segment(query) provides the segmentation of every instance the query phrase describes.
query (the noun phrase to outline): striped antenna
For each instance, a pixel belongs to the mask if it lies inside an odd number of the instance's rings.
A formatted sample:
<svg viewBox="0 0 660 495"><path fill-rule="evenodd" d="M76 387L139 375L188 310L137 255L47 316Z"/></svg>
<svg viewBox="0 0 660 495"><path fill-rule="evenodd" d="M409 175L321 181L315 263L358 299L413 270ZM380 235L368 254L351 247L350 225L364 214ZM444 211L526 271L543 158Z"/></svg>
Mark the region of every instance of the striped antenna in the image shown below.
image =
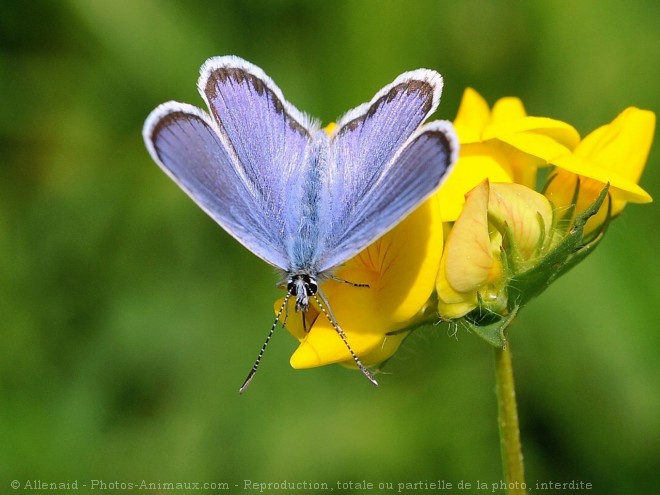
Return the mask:
<svg viewBox="0 0 660 495"><path fill-rule="evenodd" d="M256 373L267 346L273 335L279 319L287 305L288 301L292 295L290 290L285 297L283 302L277 313L276 317L273 323L255 362L243 384L239 389L239 393L243 394L249 385ZM283 324L284 326L288 317L288 309Z"/></svg>

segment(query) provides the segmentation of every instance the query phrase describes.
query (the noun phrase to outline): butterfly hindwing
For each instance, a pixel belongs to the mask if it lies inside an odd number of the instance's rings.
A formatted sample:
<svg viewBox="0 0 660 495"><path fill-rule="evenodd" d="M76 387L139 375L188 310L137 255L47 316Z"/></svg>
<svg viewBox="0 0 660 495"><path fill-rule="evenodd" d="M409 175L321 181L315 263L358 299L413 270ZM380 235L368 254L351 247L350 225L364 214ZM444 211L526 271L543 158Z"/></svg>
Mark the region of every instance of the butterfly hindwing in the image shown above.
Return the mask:
<svg viewBox="0 0 660 495"><path fill-rule="evenodd" d="M271 228L272 226L264 217L268 214L255 205L255 193L244 179L235 164L236 158L222 141L210 117L195 106L174 102L168 102L158 107L151 113L144 126L143 135L148 148L153 158L159 165L201 208L244 246L272 265L280 267L286 266L286 253Z"/></svg>
<svg viewBox="0 0 660 495"><path fill-rule="evenodd" d="M456 158L457 149L456 138L449 122L435 121L420 128L402 148L387 169L373 186L364 200L360 201L358 212L347 226L344 235L339 237L336 245L324 260L321 271L336 266L356 255L396 225L433 193L437 190Z"/></svg>
<svg viewBox="0 0 660 495"><path fill-rule="evenodd" d="M238 166L246 181L257 194L261 206L275 217L270 219L271 228L279 232L281 238L290 236L291 223L287 213L290 209L292 197L296 195L299 183L309 167L311 139L319 126L283 98L281 91L261 69L237 57L227 56L211 58L202 66L198 89L207 103L223 137L235 154Z"/></svg>

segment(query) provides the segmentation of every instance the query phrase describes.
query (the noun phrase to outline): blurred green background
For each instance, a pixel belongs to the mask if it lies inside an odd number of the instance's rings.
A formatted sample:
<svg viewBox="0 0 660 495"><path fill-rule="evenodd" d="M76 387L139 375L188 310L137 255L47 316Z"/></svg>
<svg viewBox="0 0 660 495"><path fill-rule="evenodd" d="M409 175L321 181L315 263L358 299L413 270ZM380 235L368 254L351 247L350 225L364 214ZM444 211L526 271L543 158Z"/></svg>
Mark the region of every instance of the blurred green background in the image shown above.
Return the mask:
<svg viewBox="0 0 660 495"><path fill-rule="evenodd" d="M262 67L296 106L328 122L360 103L403 71L426 66L442 72L446 83L438 117L453 119L464 87L473 86L492 103L503 95L521 96L530 114L566 120L584 135L632 105L657 111L660 107L660 4L652 0L567 2L303 1L46 0L2 2L0 17L0 493L9 493L10 480L209 481L341 481L399 482L432 480L496 482L500 476L492 350L462 328L454 339L443 325L409 338L380 378L381 389L373 389L360 374L336 366L304 371L291 370L288 360L297 343L285 331L277 334L247 395L237 393L272 321L272 303L279 294L272 269L241 247L198 209L151 161L141 139L143 119L159 103L173 99L202 105L195 86L200 65L211 55L236 54ZM593 484L595 494L650 493L660 488L660 365L658 208L630 205L595 253L522 312L512 337L528 482L581 480ZM641 183L656 199L660 193L660 145L657 141Z"/></svg>

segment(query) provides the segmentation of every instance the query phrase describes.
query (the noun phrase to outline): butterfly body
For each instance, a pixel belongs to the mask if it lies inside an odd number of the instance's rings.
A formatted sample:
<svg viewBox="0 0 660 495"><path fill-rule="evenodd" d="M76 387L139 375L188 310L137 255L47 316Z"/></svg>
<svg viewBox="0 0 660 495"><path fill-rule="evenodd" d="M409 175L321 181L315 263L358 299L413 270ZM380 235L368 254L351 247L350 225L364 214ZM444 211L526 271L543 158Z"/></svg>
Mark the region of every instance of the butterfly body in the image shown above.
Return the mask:
<svg viewBox="0 0 660 495"><path fill-rule="evenodd" d="M157 107L146 120L143 131L146 146L156 163L210 216L246 248L285 274L286 300L294 296L296 309L306 311L313 299L330 320L360 368L371 381L376 383L353 352L319 285L339 267L391 229L438 189L457 157L458 141L450 123L442 121L423 123L439 104L443 78L438 73L424 69L404 73L382 89L370 101L346 113L330 133L285 100L280 89L261 69L236 56L210 58L202 67L197 87L209 110L209 114L192 105L170 101ZM245 386L250 381L263 352L263 348Z"/></svg>
<svg viewBox="0 0 660 495"><path fill-rule="evenodd" d="M328 170L328 152L329 148L328 137L324 131L318 130L311 139L308 152L305 157L306 163L300 177L292 177L291 192L292 203L286 214L288 218L286 223L291 227L286 233L285 246L289 263L287 267L287 272L290 276L299 273L305 273L313 276L317 275L325 249L327 224L330 219L328 213L330 206L328 202L329 191L327 178Z"/></svg>

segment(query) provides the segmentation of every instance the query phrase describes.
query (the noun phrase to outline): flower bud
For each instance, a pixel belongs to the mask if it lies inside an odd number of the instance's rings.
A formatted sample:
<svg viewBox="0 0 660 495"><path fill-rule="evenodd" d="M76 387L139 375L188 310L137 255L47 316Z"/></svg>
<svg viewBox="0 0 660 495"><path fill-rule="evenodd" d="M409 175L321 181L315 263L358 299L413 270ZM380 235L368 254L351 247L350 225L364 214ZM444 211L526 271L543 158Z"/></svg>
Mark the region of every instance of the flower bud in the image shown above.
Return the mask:
<svg viewBox="0 0 660 495"><path fill-rule="evenodd" d="M548 250L552 242L553 211L549 201L542 195L522 185L509 183L491 183L484 181L466 195L465 207L450 231L441 262L437 283L440 315L446 318L457 318L465 315L479 306L486 312L506 314L508 306L508 282L515 276L532 268Z"/></svg>

